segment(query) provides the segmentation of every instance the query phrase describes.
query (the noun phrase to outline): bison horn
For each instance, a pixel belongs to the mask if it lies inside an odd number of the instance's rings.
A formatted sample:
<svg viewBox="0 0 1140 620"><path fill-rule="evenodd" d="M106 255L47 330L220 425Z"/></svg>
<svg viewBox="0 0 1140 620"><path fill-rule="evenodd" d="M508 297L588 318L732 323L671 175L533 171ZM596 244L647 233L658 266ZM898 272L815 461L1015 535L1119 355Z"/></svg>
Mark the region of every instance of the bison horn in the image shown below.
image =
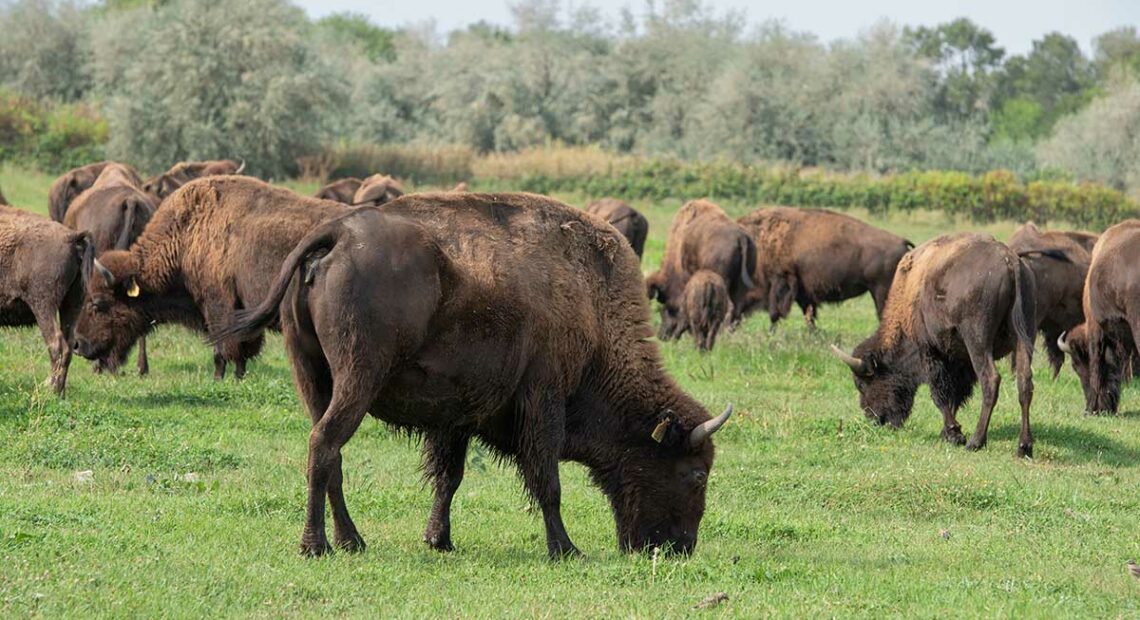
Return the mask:
<svg viewBox="0 0 1140 620"><path fill-rule="evenodd" d="M246 164L245 160L243 159L242 159L240 164L233 174L238 175L239 175L244 171Z"/></svg>
<svg viewBox="0 0 1140 620"><path fill-rule="evenodd" d="M694 448L700 447L709 437L723 426L730 416L733 410L733 406L729 404L725 411L718 416L701 424L694 428L689 437L690 446Z"/></svg>
<svg viewBox="0 0 1140 620"><path fill-rule="evenodd" d="M1067 332L1062 332L1057 341L1058 348L1064 353L1071 354L1071 348L1067 342L1066 339Z"/></svg>
<svg viewBox="0 0 1140 620"><path fill-rule="evenodd" d="M856 374L865 374L865 365L864 361L851 355L834 345L831 345L831 350L834 356L844 363Z"/></svg>
<svg viewBox="0 0 1140 620"><path fill-rule="evenodd" d="M108 287L113 288L115 285L115 278L111 271L104 266L98 259L94 259L93 265L96 270L104 279Z"/></svg>

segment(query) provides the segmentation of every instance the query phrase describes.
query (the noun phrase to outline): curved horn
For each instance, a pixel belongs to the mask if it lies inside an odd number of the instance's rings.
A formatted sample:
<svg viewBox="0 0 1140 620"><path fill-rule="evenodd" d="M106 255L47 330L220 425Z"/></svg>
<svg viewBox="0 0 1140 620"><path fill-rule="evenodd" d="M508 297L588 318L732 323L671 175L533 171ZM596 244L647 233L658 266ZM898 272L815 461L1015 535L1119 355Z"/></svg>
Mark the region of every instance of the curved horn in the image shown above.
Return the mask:
<svg viewBox="0 0 1140 620"><path fill-rule="evenodd" d="M233 174L238 175L239 175L244 171L246 164L245 160L243 159L242 159L240 164Z"/></svg>
<svg viewBox="0 0 1140 620"><path fill-rule="evenodd" d="M1067 354L1071 354L1071 348L1066 340L1067 331L1061 334L1058 338L1057 343L1058 347L1062 352Z"/></svg>
<svg viewBox="0 0 1140 620"><path fill-rule="evenodd" d="M114 288L115 284L115 278L111 271L107 269L97 258L93 260L93 265L95 269L104 279L108 287Z"/></svg>
<svg viewBox="0 0 1140 620"><path fill-rule="evenodd" d="M690 446L694 448L700 447L708 438L725 424L733 411L733 407L730 403L725 411L718 416L701 424L694 428L689 437Z"/></svg>
<svg viewBox="0 0 1140 620"><path fill-rule="evenodd" d="M857 374L865 374L865 365L864 361L851 355L834 345L831 345L831 350L834 356L847 365L851 370Z"/></svg>

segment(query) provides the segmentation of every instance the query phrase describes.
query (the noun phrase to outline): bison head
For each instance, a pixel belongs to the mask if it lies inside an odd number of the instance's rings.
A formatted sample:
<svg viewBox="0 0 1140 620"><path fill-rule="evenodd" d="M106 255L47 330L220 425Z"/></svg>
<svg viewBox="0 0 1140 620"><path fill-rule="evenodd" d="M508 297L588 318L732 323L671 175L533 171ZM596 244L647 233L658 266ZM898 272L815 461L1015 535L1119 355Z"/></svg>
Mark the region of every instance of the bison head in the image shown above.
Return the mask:
<svg viewBox="0 0 1140 620"><path fill-rule="evenodd" d="M1059 350L1069 356L1074 370L1080 379L1086 400L1086 412L1115 411L1119 401L1121 374L1121 360L1127 358L1113 346L1107 347L1104 353L1101 374L1104 387L1101 394L1097 394L1092 388L1090 368L1089 344L1086 324L1080 324L1067 333L1062 333L1057 342Z"/></svg>
<svg viewBox="0 0 1140 620"><path fill-rule="evenodd" d="M593 472L596 480L609 497L615 518L619 545L624 551L639 551L650 547L686 554L691 553L696 545L698 528L704 512L707 483L715 452L710 437L727 421L732 411L731 404L722 415L688 429L667 410L655 428L645 429L646 435L637 447L624 450L617 467L603 473Z"/></svg>
<svg viewBox="0 0 1140 620"><path fill-rule="evenodd" d="M901 427L910 416L919 381L915 366L917 360L888 360L877 352L872 339L858 346L851 355L832 345L832 353L851 369L856 387L860 396L860 407L868 418L880 424L888 424L896 428Z"/></svg>
<svg viewBox="0 0 1140 620"><path fill-rule="evenodd" d="M179 188L181 184L169 174L164 174L147 179L144 183L142 188L144 192L153 196L157 197L159 201L163 200Z"/></svg>
<svg viewBox="0 0 1140 620"><path fill-rule="evenodd" d="M124 359L136 340L148 331L150 322L138 306L138 299L141 294L138 283L138 269L136 260L127 251L108 251L95 260L86 283L85 298L75 325L72 347L75 352L85 358L102 361L107 369L114 370Z"/></svg>

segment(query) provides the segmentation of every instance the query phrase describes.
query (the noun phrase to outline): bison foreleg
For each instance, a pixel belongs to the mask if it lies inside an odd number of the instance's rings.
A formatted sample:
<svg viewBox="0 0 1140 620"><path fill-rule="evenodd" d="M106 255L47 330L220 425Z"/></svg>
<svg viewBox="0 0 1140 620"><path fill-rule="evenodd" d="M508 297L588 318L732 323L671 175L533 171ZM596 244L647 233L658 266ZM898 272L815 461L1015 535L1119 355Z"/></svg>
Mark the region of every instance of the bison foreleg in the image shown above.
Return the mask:
<svg viewBox="0 0 1140 620"><path fill-rule="evenodd" d="M51 372L49 381L55 393L62 397L65 393L67 374L71 357L71 351L59 322L58 308L54 307L34 308L34 315L44 341L48 348L51 365Z"/></svg>
<svg viewBox="0 0 1140 620"><path fill-rule="evenodd" d="M141 376L146 376L149 372L149 365L146 344L146 337L144 336L139 339L137 358L137 364L138 374Z"/></svg>
<svg viewBox="0 0 1140 620"><path fill-rule="evenodd" d="M525 486L542 510L547 539L548 553L552 560L570 556L581 556L580 552L571 541L564 526L560 512L561 494L559 472L559 461L565 436L565 402L550 395L537 393L529 395L521 408L522 422L522 431L519 443L518 463ZM534 381L541 386L546 381Z"/></svg>
<svg viewBox="0 0 1140 620"><path fill-rule="evenodd" d="M423 449L424 467L425 476L431 478L434 489L434 500L424 535L424 542L437 551L450 551L454 549L451 538L450 512L452 500L463 479L466 455L470 436L464 435L459 436L436 434L430 434L425 437Z"/></svg>
<svg viewBox="0 0 1140 620"><path fill-rule="evenodd" d="M956 418L956 413L970 395L975 378L971 369L954 360L950 360L935 352L926 353L926 361L932 399L942 414L944 423L941 433L942 439L954 445L962 445L966 443L966 439Z"/></svg>

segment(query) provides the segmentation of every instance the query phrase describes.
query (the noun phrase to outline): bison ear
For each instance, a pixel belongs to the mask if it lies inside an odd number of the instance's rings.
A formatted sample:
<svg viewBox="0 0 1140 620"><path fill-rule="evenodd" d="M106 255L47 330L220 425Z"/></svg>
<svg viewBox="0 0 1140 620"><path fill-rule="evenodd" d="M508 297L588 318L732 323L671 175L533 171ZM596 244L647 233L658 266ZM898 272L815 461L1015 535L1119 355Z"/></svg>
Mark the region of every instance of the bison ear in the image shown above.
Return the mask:
<svg viewBox="0 0 1140 620"><path fill-rule="evenodd" d="M669 425L672 421L672 417L666 417L658 423L652 432L650 437L657 443L662 443Z"/></svg>
<svg viewBox="0 0 1140 620"><path fill-rule="evenodd" d="M140 294L140 289L138 285L137 280L132 276L129 281L126 293L128 297L133 298L137 298Z"/></svg>

